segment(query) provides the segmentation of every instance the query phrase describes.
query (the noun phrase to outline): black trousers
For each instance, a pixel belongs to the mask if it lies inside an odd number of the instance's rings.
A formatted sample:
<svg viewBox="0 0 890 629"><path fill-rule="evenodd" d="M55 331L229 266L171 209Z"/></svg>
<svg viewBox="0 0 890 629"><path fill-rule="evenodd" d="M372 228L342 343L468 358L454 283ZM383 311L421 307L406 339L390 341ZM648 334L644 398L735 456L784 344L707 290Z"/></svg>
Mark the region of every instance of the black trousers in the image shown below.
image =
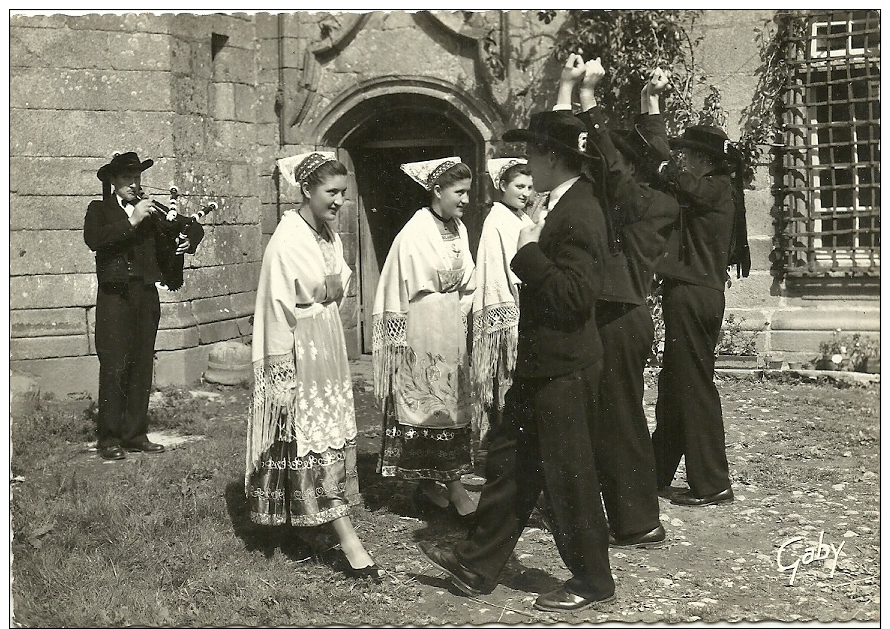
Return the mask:
<svg viewBox="0 0 890 629"><path fill-rule="evenodd" d="M542 490L549 498L558 529L554 536L560 555L573 576L565 586L581 596L609 597L614 591L608 553L608 530L603 511L593 454L588 416L594 412L601 362L563 377L516 379L506 397L502 421L492 427L485 471L486 483L482 489L474 527L466 539L456 544L454 553L465 567L494 583L510 557Z"/></svg>
<svg viewBox="0 0 890 629"><path fill-rule="evenodd" d="M99 387L98 423L97 427L98 447L108 447L145 436L148 428L147 412L153 373L154 348L160 316L159 296L155 284L146 284L141 279L127 283L100 285L97 296L95 334L95 345L100 364Z"/></svg>
<svg viewBox="0 0 890 629"><path fill-rule="evenodd" d="M654 453L643 405L644 373L654 336L654 326L648 306L600 302L597 306L597 322L604 349L604 365L600 384L595 449L597 471L610 528L618 536L627 536L652 530L660 524Z"/></svg>
<svg viewBox="0 0 890 629"><path fill-rule="evenodd" d="M670 485L681 458L685 455L687 480L694 496L701 497L730 488L722 411L719 393L714 382L715 354L725 306L724 291L681 282L665 281L662 306L665 325L665 345L662 371L659 376L656 409L656 428L652 436L656 462L657 483L659 487Z"/></svg>

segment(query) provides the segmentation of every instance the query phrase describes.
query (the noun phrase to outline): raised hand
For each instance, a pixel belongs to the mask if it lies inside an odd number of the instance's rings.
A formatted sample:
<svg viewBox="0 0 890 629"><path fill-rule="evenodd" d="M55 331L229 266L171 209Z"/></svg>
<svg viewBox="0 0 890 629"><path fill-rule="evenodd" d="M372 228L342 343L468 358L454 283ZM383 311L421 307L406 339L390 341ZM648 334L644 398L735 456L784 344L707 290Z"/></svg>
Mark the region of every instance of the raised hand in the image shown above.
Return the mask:
<svg viewBox="0 0 890 629"><path fill-rule="evenodd" d="M601 80L605 75L605 71L602 65L600 56L595 59L587 61L585 65L585 70L581 87L584 89L592 90Z"/></svg>
<svg viewBox="0 0 890 629"><path fill-rule="evenodd" d="M574 85L583 79L585 75L585 63L581 55L572 52L567 58L562 71L560 81Z"/></svg>
<svg viewBox="0 0 890 629"><path fill-rule="evenodd" d="M543 210L539 215L537 222L532 225L527 226L521 229L518 239L518 248L520 249L527 244L534 242L538 242L540 237L541 232L545 224L546 217L548 213L548 210Z"/></svg>
<svg viewBox="0 0 890 629"><path fill-rule="evenodd" d="M660 68L656 68L652 73L650 79L643 88L646 95L655 95L661 93L668 86L671 74L670 71Z"/></svg>
<svg viewBox="0 0 890 629"><path fill-rule="evenodd" d="M139 225L150 213L152 206L151 200L147 199L142 199L135 203L133 213L129 219L131 224L135 226Z"/></svg>

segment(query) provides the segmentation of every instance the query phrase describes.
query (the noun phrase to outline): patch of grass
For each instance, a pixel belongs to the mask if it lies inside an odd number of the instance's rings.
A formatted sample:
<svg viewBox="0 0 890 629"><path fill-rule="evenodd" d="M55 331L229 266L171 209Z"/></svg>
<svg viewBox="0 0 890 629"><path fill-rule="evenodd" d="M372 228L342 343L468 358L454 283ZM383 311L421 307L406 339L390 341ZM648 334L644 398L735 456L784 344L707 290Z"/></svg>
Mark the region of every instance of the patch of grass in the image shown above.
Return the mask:
<svg viewBox="0 0 890 629"><path fill-rule="evenodd" d="M204 434L208 417L203 411L203 405L201 401L192 395L188 389L173 386L158 388L148 412L149 424L152 430L166 430L188 435Z"/></svg>
<svg viewBox="0 0 890 629"><path fill-rule="evenodd" d="M243 481L246 404L243 389L210 389L221 394L211 402L178 389L165 389L150 430L195 431L207 436L156 455L130 455L125 461L105 462L81 447L92 427L85 410L48 405L38 415L13 421L13 470L25 478L11 484L12 594L16 622L23 626L273 626L462 624L492 622L505 610L497 602L521 610L510 622L537 620L528 601L533 592L556 587L568 576L550 535L526 534L494 594L475 601L449 593L445 580L422 562L414 545L422 539L447 547L467 534L447 518L419 520L410 500L414 484L380 477L375 471L380 413L367 390L356 391L359 430L359 479L366 506L353 510L352 522L374 558L390 572L382 584L351 580L341 572L341 555L328 528L261 527L250 523ZM816 518L813 524L831 531L840 514L850 515L848 528L862 534L846 543L855 568L876 575L878 536L856 526L873 526L879 512L879 390L770 381L726 380L719 382L726 421L734 445L727 451L735 487L747 500L693 514L663 503L664 513L692 523L670 526L671 535L683 533L694 546L675 544L654 553L611 553L619 589L619 604L590 616L598 622L686 622L693 614L705 620L755 620L766 616L784 619L800 610L798 589L762 587L765 573L754 570L750 549L769 554L774 540L782 539L777 521L793 511ZM841 618L877 601L876 585L852 601L844 592L828 593L822 607ZM719 561L728 545L750 559L734 576L751 590L738 591L709 585L732 576ZM860 514L838 508L831 484L847 482L850 503ZM687 602L701 599L703 589L713 589L714 609L689 607ZM667 589L653 578L687 571ZM821 493L828 496L808 513L805 499ZM657 391L653 377L646 395L648 411ZM805 497L789 501L790 490L803 490Z"/></svg>

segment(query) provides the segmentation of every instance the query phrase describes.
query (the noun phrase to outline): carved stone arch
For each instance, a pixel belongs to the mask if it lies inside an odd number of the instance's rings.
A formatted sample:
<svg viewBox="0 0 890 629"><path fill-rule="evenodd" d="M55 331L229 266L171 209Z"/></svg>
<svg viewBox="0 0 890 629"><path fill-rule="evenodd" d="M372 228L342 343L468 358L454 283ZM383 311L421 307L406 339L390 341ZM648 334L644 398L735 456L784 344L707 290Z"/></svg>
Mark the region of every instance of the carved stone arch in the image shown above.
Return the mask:
<svg viewBox="0 0 890 629"><path fill-rule="evenodd" d="M374 101L380 99L391 99L399 95L424 96L441 103L444 110L449 110L460 115L452 116L455 122L477 137L486 145L490 144L503 129L503 124L495 110L486 102L472 97L449 82L429 77L400 75L379 77L361 82L332 101L324 114L315 124L306 141L328 145L339 145L372 114Z"/></svg>

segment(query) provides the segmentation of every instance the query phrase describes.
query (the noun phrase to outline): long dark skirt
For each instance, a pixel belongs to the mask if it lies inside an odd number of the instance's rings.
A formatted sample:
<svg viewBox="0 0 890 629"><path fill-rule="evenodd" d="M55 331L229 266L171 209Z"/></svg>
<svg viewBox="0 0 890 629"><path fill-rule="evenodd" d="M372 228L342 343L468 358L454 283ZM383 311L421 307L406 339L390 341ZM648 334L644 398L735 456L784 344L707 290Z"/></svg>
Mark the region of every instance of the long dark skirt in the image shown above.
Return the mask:
<svg viewBox="0 0 890 629"><path fill-rule="evenodd" d="M462 475L469 473L473 470L471 459L472 429L470 425L459 428L428 428L402 424L397 421L391 396L386 402L383 420L384 428L382 447L377 471L384 476L410 480L430 479L446 483L460 479Z"/></svg>
<svg viewBox="0 0 890 629"><path fill-rule="evenodd" d="M295 526L305 527L321 525L349 514L350 507L361 503L356 465L356 440L348 440L343 448L328 450L321 454L310 452L301 457L296 455L296 442L275 441L262 458L260 466L248 479L248 498L251 519L254 523L266 525L281 525L289 522Z"/></svg>

